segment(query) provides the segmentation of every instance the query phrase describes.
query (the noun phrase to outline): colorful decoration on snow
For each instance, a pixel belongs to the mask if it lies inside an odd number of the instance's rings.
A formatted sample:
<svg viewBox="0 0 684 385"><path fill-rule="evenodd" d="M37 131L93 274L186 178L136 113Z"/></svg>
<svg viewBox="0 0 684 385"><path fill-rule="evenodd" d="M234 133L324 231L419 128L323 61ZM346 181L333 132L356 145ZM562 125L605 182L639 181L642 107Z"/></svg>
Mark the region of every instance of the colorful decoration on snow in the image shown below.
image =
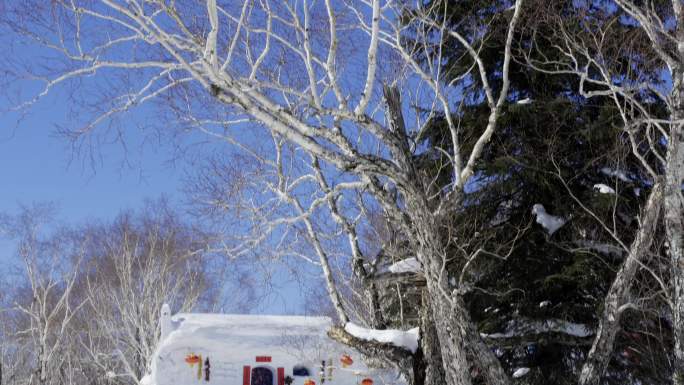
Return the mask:
<svg viewBox="0 0 684 385"><path fill-rule="evenodd" d="M199 356L193 353L189 354L185 357L185 362L189 364L191 366L200 362L201 360Z"/></svg>
<svg viewBox="0 0 684 385"><path fill-rule="evenodd" d="M259 363L270 362L272 361L272 357L270 356L256 356L256 362Z"/></svg>
<svg viewBox="0 0 684 385"><path fill-rule="evenodd" d="M369 378L366 378L361 381L361 385L373 385L373 380Z"/></svg>
<svg viewBox="0 0 684 385"><path fill-rule="evenodd" d="M349 355L345 354L341 357L340 361L342 365L343 368L346 368L352 365L354 361L353 360Z"/></svg>
<svg viewBox="0 0 684 385"><path fill-rule="evenodd" d="M316 385L315 381L314 381L311 379L307 379L304 383L303 385Z"/></svg>

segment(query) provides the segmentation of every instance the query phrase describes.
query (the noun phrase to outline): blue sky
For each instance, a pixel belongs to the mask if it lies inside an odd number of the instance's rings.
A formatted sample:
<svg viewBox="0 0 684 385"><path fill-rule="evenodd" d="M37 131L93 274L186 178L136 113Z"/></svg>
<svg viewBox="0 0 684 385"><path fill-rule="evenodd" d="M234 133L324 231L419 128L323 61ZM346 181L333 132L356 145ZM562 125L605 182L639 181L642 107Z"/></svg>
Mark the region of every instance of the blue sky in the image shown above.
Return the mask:
<svg viewBox="0 0 684 385"><path fill-rule="evenodd" d="M79 224L91 219L112 220L121 210L141 207L147 198L153 199L163 195L173 203L182 207L184 200L182 189L184 176L192 172L191 166L181 160L171 161L175 157L172 146L153 142L134 126L135 119L153 111L138 111L136 116L131 116L131 127L127 127L126 150L119 144L100 144L95 147L96 156L94 161L74 152L68 139L57 134L57 125L68 124L68 104L54 97L40 103L37 107L29 110L27 115L18 121L16 115L7 113L0 115L0 213L17 213L21 206L35 203L54 202L57 207L57 221L68 224ZM303 299L297 286L282 275L278 280L278 292L270 297L260 311L267 313L302 313ZM15 243L0 237L0 274L5 274L18 262L13 255ZM6 110L9 105L0 105L0 110Z"/></svg>
<svg viewBox="0 0 684 385"><path fill-rule="evenodd" d="M142 145L143 134L133 128L127 140L128 152L118 144L99 145L97 150L100 155L95 162L74 153L67 139L56 134L55 124L64 123L65 107L56 103L48 108L37 109L19 123L10 114L0 117L0 173L0 213L16 213L22 205L47 202L54 202L58 207L57 220L63 223L76 224L92 219L111 220L122 210L140 207L146 198L156 198L164 194L173 204L182 205L184 200L181 190L185 174L193 171L181 161L171 162L173 150L170 146L148 144ZM287 277L283 276L278 279L278 293L270 298L262 311L268 313L300 313L303 299L296 284L287 282ZM4 274L17 262L13 256L15 245L12 241L0 238L0 274Z"/></svg>
<svg viewBox="0 0 684 385"><path fill-rule="evenodd" d="M140 207L145 198L156 198L163 194L173 201L179 201L178 192L181 182L182 168L167 161L169 154L162 149L152 146L145 146L144 151L132 150L125 152L121 145L113 144L97 146L101 156L94 162L75 153L67 139L56 134L56 125L65 123L65 106L49 103L49 107L38 108L29 111L29 115L17 123L16 115L6 114L0 117L0 173L2 182L0 186L0 212L16 213L20 205L29 205L33 203L54 202L58 209L58 219L67 223L79 223L89 219L112 219L121 209ZM0 242L0 259L8 262L13 248L11 243L5 240ZM140 139L132 130L131 140L138 143Z"/></svg>

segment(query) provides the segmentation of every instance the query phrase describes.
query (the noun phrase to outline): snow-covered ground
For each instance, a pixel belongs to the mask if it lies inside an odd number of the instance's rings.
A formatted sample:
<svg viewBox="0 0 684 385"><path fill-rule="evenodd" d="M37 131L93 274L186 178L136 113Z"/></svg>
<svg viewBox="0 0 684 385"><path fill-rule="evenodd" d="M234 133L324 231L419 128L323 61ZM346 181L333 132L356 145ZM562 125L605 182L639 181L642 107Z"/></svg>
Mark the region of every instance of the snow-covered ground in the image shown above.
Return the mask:
<svg viewBox="0 0 684 385"><path fill-rule="evenodd" d="M394 372L369 368L364 364L361 356L353 350L328 338L325 332L333 325L328 317L242 315L200 314L179 314L165 321L163 315L161 323L166 329L152 360L152 372L140 382L144 385L186 385L202 383L228 385L282 385L291 379L293 385L302 385L312 380L314 384L348 385L357 384L366 378L372 379L375 384L403 384Z"/></svg>

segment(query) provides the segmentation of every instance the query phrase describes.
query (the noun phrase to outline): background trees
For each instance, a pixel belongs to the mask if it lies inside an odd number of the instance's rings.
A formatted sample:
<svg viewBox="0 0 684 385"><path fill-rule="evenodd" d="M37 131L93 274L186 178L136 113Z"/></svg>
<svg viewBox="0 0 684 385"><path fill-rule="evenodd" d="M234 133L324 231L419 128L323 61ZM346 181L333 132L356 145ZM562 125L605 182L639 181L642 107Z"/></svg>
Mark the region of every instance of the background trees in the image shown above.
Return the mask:
<svg viewBox="0 0 684 385"><path fill-rule="evenodd" d="M3 384L135 384L148 370L149 359L159 337L159 313L163 303L168 302L178 311L248 310L250 292L248 288L231 286L233 282L226 271L231 265L209 253L210 236L190 227L162 201L149 204L144 211L124 213L111 223L90 224L79 228L59 228L55 231L41 230L40 225L46 226L36 210L28 211L6 223L21 240L18 253L23 262L20 274L8 276L15 288L4 293L2 359L4 371ZM224 290L232 290L231 303L224 303Z"/></svg>

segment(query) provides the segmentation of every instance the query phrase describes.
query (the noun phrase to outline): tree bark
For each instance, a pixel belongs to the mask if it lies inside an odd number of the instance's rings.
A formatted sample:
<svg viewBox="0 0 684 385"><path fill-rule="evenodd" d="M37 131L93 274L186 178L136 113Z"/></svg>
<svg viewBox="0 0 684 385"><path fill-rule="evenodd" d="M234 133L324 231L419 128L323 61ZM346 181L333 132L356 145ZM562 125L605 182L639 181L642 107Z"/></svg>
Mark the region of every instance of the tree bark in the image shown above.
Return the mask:
<svg viewBox="0 0 684 385"><path fill-rule="evenodd" d="M684 47L680 47L680 66L673 69L673 81L672 100L674 111L672 111L670 134L667 149L664 202L666 235L669 247L673 286L673 317L674 357L673 384L678 385L684 384L684 198L682 194L682 184L684 177L684 126L681 122L684 117ZM684 35L684 25L679 25L680 35Z"/></svg>
<svg viewBox="0 0 684 385"><path fill-rule="evenodd" d="M641 225L630 247L629 252L615 278L604 300L604 308L595 338L581 371L579 385L598 385L603 374L611 358L615 339L620 327L620 308L626 302L632 281L637 270L652 244L652 236L657 226L662 205L663 188L661 183L656 183L651 191L645 207L643 208L641 216L642 220Z"/></svg>
<svg viewBox="0 0 684 385"><path fill-rule="evenodd" d="M422 371L423 381L424 385L443 385L445 382L445 376L441 354L441 349L436 328L434 323L433 310L429 300L429 296L424 292L422 297L422 306L420 312L421 350L423 357L423 368L418 368L419 372Z"/></svg>
<svg viewBox="0 0 684 385"><path fill-rule="evenodd" d="M451 385L470 385L472 382L468 352L474 366L482 372L489 385L509 385L510 380L493 352L486 347L470 317L468 310L462 297L457 291L449 287L446 263L449 258L447 247L448 240L444 239L440 218L435 216L430 210L425 197L417 191L407 195L413 199L407 199L407 208L414 230L412 238L426 281L427 294L432 313L443 364L445 383Z"/></svg>

